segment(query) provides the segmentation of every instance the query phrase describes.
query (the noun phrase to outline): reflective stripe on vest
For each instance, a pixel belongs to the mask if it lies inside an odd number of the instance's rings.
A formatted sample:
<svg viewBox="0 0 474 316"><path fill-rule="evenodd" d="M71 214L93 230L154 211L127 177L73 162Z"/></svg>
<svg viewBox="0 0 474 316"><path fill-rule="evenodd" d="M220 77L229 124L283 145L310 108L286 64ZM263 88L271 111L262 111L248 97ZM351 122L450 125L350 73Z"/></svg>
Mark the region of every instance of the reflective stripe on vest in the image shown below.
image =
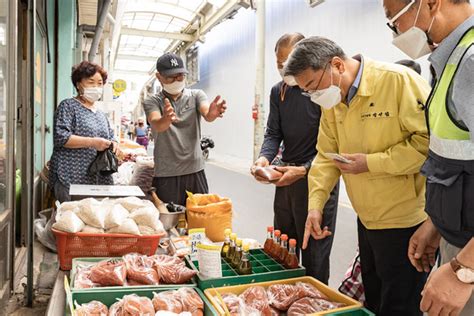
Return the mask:
<svg viewBox="0 0 474 316"><path fill-rule="evenodd" d="M467 51L474 43L474 28L470 28L463 36L457 46L451 54L439 81L436 85L428 107L429 111L430 139L430 149L441 157L460 160L474 160L474 142L470 141L470 133L462 127L451 116L447 108L447 102L448 92L459 65L463 57Z"/></svg>

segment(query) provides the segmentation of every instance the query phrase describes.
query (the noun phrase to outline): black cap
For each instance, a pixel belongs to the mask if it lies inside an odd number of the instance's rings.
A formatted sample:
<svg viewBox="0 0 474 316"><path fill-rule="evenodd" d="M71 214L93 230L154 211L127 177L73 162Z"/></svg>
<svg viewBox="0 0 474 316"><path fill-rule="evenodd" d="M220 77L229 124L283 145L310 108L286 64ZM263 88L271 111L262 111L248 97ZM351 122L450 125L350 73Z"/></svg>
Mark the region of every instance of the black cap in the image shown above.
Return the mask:
<svg viewBox="0 0 474 316"><path fill-rule="evenodd" d="M185 67L182 59L178 55L171 53L166 53L157 59L156 69L159 73L164 76L172 76L178 74L183 73L187 74L188 72Z"/></svg>

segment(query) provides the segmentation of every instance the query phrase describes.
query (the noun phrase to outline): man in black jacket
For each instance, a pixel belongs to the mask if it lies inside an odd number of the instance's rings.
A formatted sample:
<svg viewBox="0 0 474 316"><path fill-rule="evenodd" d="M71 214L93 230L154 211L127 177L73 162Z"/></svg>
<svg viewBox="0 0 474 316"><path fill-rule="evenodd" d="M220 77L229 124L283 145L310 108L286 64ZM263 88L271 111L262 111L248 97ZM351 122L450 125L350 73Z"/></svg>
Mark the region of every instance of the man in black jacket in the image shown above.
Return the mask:
<svg viewBox="0 0 474 316"><path fill-rule="evenodd" d="M260 156L250 170L257 180L263 180L255 175L255 168L268 166L277 157L281 143L283 142L282 156L277 168L283 175L281 179L275 183L276 189L274 201L274 226L291 238L297 238L298 248L302 245L306 220L308 211L308 192L307 173L316 154L316 147L321 111L320 107L312 102L309 97L303 95L301 90L292 77L283 77L283 67L294 45L304 37L301 33L284 34L276 43L275 50L277 61L277 66L283 80L272 87L270 98L270 109L264 141L261 149ZM329 277L329 258L333 241L333 235L328 238L317 240L311 239L309 246L302 253L302 263L307 271L307 275L312 276L327 284ZM335 231L339 186L336 185L324 210L323 226L326 226L321 236L326 236Z"/></svg>

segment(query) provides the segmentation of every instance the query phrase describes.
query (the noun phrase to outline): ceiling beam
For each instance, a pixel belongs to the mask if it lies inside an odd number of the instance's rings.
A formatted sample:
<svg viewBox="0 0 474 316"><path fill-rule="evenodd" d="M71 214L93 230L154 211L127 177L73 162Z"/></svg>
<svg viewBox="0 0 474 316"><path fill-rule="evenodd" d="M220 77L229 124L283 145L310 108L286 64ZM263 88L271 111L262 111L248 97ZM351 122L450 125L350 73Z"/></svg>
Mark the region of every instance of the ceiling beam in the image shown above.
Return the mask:
<svg viewBox="0 0 474 316"><path fill-rule="evenodd" d="M156 62L156 61L158 57L142 56L136 55L120 54L115 58L119 59L132 60L136 61L151 62Z"/></svg>
<svg viewBox="0 0 474 316"><path fill-rule="evenodd" d="M125 69L117 69L117 67L114 71L115 74L122 74L139 75L148 75L148 71L133 70Z"/></svg>
<svg viewBox="0 0 474 316"><path fill-rule="evenodd" d="M149 37L158 38L162 38L190 42L196 39L193 35L173 32L148 31L150 30L137 29L133 28L122 27L121 31L121 35L131 35Z"/></svg>

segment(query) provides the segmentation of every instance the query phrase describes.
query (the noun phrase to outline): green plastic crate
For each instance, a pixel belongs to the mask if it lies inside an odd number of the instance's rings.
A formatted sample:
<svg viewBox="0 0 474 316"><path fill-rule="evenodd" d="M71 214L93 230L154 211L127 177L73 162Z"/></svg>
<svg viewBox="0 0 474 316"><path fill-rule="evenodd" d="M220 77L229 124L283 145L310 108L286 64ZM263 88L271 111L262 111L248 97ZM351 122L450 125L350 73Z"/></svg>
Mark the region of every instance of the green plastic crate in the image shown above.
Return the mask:
<svg viewBox="0 0 474 316"><path fill-rule="evenodd" d="M252 283L285 279L304 276L306 272L305 268L300 265L297 269L288 269L277 262L263 251L263 249L252 249L250 252L250 261L252 265L252 269L253 273L249 275L239 275L237 271L230 266L223 258L221 260L223 278L202 279L198 273L197 280L198 287L202 290L213 287L219 287ZM186 257L189 266L199 272L199 266L197 261L191 261L189 257Z"/></svg>
<svg viewBox="0 0 474 316"><path fill-rule="evenodd" d="M337 316L335 315L342 316L375 316L375 314L364 308L360 308L356 309L337 312L328 314L328 316Z"/></svg>
<svg viewBox="0 0 474 316"><path fill-rule="evenodd" d="M96 263L103 260L114 259L118 260L122 260L121 256L112 258L108 257L88 257L86 258L74 258L72 261L72 268L70 272L70 286L72 292L79 291L91 291L114 290L120 290L125 288L130 289L162 288L177 287L198 287L194 277L188 283L182 284L173 284L151 285L125 286L114 286L100 287L84 289L79 289L75 288L75 278L77 269L77 265L81 263ZM188 267L192 268L187 261L185 261Z"/></svg>
<svg viewBox="0 0 474 316"><path fill-rule="evenodd" d="M166 288L162 287L157 288L139 289L123 288L118 291L116 290L103 290L99 292L95 291L77 291L72 293L72 301L80 304L87 303L94 300L97 300L103 303L108 307L109 307L119 299L126 295L135 294L139 296L145 296L153 299L153 292L159 292L171 290L176 290L180 287L170 287ZM194 289L200 296L204 303L204 315L211 316L218 315L216 311L205 296L201 290L194 288ZM69 306L66 306L66 315L71 315Z"/></svg>

